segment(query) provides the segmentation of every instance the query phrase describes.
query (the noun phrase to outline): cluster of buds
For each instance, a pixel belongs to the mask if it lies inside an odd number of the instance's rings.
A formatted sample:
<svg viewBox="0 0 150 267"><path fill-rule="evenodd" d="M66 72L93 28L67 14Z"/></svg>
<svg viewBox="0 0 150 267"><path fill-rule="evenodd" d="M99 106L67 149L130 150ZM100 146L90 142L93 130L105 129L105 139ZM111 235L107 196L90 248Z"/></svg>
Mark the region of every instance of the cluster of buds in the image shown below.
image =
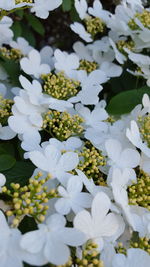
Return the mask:
<svg viewBox="0 0 150 267"><path fill-rule="evenodd" d="M96 244L92 242L87 242L85 246L85 248L83 248L82 253L82 257L80 258L76 258L76 266L81 267L86 267L84 266L93 267L104 267L103 261L102 261L99 259L100 257L99 251L97 249L97 244Z"/></svg>
<svg viewBox="0 0 150 267"><path fill-rule="evenodd" d="M148 174L141 170L137 178L137 183L135 182L130 186L128 188L128 192L129 204L134 205L136 205L141 206L150 210L150 176Z"/></svg>
<svg viewBox="0 0 150 267"><path fill-rule="evenodd" d="M73 263L72 259L70 256L69 259L70 260L66 261L68 262L62 265L56 265L58 266L50 264L50 267L70 267L74 266Z"/></svg>
<svg viewBox="0 0 150 267"><path fill-rule="evenodd" d="M80 85L80 82L76 81L76 80L65 77L65 76L63 72L58 72L60 73L54 74L51 73L42 75L41 77L44 81L43 89L45 93L53 97L58 99L65 100L69 99L69 98L74 96L78 93L78 89Z"/></svg>
<svg viewBox="0 0 150 267"><path fill-rule="evenodd" d="M3 57L7 59L16 61L22 58L23 56L22 52L18 49L12 48L1 47L0 49L0 53Z"/></svg>
<svg viewBox="0 0 150 267"><path fill-rule="evenodd" d="M51 136L55 137L61 141L65 141L68 138L72 136L80 136L84 129L82 125L81 125L84 121L80 116L76 115L70 116L72 115L67 112L61 112L53 110L49 110L44 116L43 124L42 128L48 132Z"/></svg>
<svg viewBox="0 0 150 267"><path fill-rule="evenodd" d="M116 252L116 253L120 253L126 255L127 254L127 250L124 246L122 242L119 242L115 248Z"/></svg>
<svg viewBox="0 0 150 267"><path fill-rule="evenodd" d="M15 4L19 4L24 2L32 4L30 3L33 3L33 0L15 0Z"/></svg>
<svg viewBox="0 0 150 267"><path fill-rule="evenodd" d="M79 166L78 164L77 168L84 172L86 176L90 178L92 177L96 185L106 185L106 183L100 170L99 167L102 166L106 165L105 157L101 154L103 153L97 149L88 141L86 141L84 147L83 147L81 152L78 154L80 159Z"/></svg>
<svg viewBox="0 0 150 267"><path fill-rule="evenodd" d="M116 44L119 51L124 54L126 55L126 53L124 49L125 48L129 49L130 51L134 51L134 49L135 45L133 40L119 40Z"/></svg>
<svg viewBox="0 0 150 267"><path fill-rule="evenodd" d="M8 117L12 114L11 109L14 102L13 101L13 100L2 98L4 97L0 95L0 122L3 126L7 124Z"/></svg>
<svg viewBox="0 0 150 267"><path fill-rule="evenodd" d="M78 70L84 70L88 73L90 73L98 68L98 63L97 63L94 61L90 61L83 59L84 60L80 60L80 64Z"/></svg>
<svg viewBox="0 0 150 267"><path fill-rule="evenodd" d="M137 30L140 29L135 20L136 19L138 19L143 25L145 27L149 29L150 29L150 11L145 9L144 10L144 11L140 13L136 13L133 19L132 19L128 22L128 26L133 30Z"/></svg>
<svg viewBox="0 0 150 267"><path fill-rule="evenodd" d="M29 184L22 187L17 183L13 183L10 185L11 189L8 189L5 185L2 189L2 193L6 194L7 196L11 197L11 206L10 210L7 210L6 215L9 216L14 216L14 218L12 224L15 227L17 227L22 219L26 215L32 216L36 221L40 223L44 221L45 220L45 216L49 207L49 206L45 204L48 203L49 199L53 198L58 196L57 191L56 189L49 190L47 186L45 186L46 182L52 177L49 174L46 178L42 178L42 173L39 172L37 175L32 178L29 179Z"/></svg>
<svg viewBox="0 0 150 267"><path fill-rule="evenodd" d="M95 36L95 35L99 33L103 33L105 29L105 24L101 19L97 17L93 18L91 17L89 17L84 20L87 32L90 33L94 38Z"/></svg>
<svg viewBox="0 0 150 267"><path fill-rule="evenodd" d="M144 250L150 254L150 239L146 237L139 237L135 240L137 241L131 241L130 243L130 247L133 248L139 248L143 250Z"/></svg>
<svg viewBox="0 0 150 267"><path fill-rule="evenodd" d="M140 125L140 133L141 133L143 138L147 143L147 144L150 149L150 115L148 115L144 117L140 117L139 116L138 121Z"/></svg>

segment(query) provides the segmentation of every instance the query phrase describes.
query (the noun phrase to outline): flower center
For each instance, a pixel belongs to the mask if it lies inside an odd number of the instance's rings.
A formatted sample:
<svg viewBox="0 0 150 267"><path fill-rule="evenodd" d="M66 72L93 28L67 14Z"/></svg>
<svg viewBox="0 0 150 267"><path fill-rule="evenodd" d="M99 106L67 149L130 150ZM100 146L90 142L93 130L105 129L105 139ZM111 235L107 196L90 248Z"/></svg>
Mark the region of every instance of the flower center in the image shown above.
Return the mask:
<svg viewBox="0 0 150 267"><path fill-rule="evenodd" d="M1 47L0 49L0 53L2 56L3 57L10 60L14 60L16 61L22 58L23 56L22 52L18 49L12 48Z"/></svg>
<svg viewBox="0 0 150 267"><path fill-rule="evenodd" d="M146 141L149 148L150 148L150 115L148 115L144 117L139 117L138 120L140 127L140 132L144 140L145 141Z"/></svg>
<svg viewBox="0 0 150 267"><path fill-rule="evenodd" d="M98 250L97 249L97 244L94 243L90 241L88 242L87 242L85 246L82 250L82 254L81 258L77 258L76 260L77 266L81 266L96 267L104 267L104 265L103 261L99 259L100 254Z"/></svg>
<svg viewBox="0 0 150 267"><path fill-rule="evenodd" d="M94 18L90 17L84 20L87 31L89 33L94 37L95 35L99 33L103 33L105 28L105 24L100 18L96 17Z"/></svg>
<svg viewBox="0 0 150 267"><path fill-rule="evenodd" d="M86 176L90 178L92 177L96 185L101 185L105 186L106 184L102 173L99 168L101 166L107 165L106 164L105 158L102 154L102 152L97 149L88 141L86 141L84 147L83 147L81 152L78 153L80 159L79 166L78 164L77 168L84 172Z"/></svg>
<svg viewBox="0 0 150 267"><path fill-rule="evenodd" d="M90 73L98 68L98 64L94 61L93 62L86 60L80 60L80 64L78 70L84 70L88 73Z"/></svg>
<svg viewBox="0 0 150 267"><path fill-rule="evenodd" d="M126 51L125 53L124 48L126 48L130 50L131 51L133 51L135 46L134 41L130 40L119 40L116 44L119 51L124 54L126 55Z"/></svg>
<svg viewBox="0 0 150 267"><path fill-rule="evenodd" d="M7 125L7 121L10 115L12 115L11 110L13 103L14 103L13 100L8 99L4 99L0 94L0 122L2 125L3 126Z"/></svg>
<svg viewBox="0 0 150 267"><path fill-rule="evenodd" d="M133 19L132 19L128 22L128 26L133 30L138 30L139 28L139 27L135 21L136 17L143 25L143 26L149 29L150 29L150 11L146 10L145 10L141 13L136 13Z"/></svg>
<svg viewBox="0 0 150 267"><path fill-rule="evenodd" d="M48 186L45 186L46 182L52 177L49 174L46 178L42 178L42 173L39 172L37 175L32 178L29 179L29 184L21 187L19 183L11 183L10 186L11 189L8 189L6 186L2 187L2 193L3 193L8 196L11 197L11 209L6 212L7 216L12 216L12 215L16 218L14 218L12 223L14 227L17 227L20 222L26 214L27 215L32 216L36 221L41 223L45 220L45 216L49 207L48 205L44 205L49 201L50 198L57 197L57 189L48 190Z"/></svg>
<svg viewBox="0 0 150 267"><path fill-rule="evenodd" d="M150 255L150 239L146 237L139 237L139 236L136 232L135 234L134 232L133 237L130 242L130 247L133 248L139 248L149 253Z"/></svg>
<svg viewBox="0 0 150 267"><path fill-rule="evenodd" d="M53 110L49 110L44 116L44 119L42 128L54 137L58 138L59 140L64 141L68 138L72 136L80 136L84 129L82 125L81 125L84 121L80 116L76 115L72 115L67 112L61 112Z"/></svg>
<svg viewBox="0 0 150 267"><path fill-rule="evenodd" d="M78 89L80 85L80 82L76 81L73 79L67 78L62 72L58 72L60 73L54 74L50 73L45 75L42 75L41 78L42 78L44 82L43 86L43 90L46 94L50 95L55 98L63 100L66 100L73 96L75 96L78 92L79 91Z"/></svg>
<svg viewBox="0 0 150 267"><path fill-rule="evenodd" d="M29 3L33 3L33 0L15 0L15 4L19 4L24 2Z"/></svg>
<svg viewBox="0 0 150 267"><path fill-rule="evenodd" d="M137 205L148 209L149 211L150 209L150 176L142 170L141 169L137 178L137 183L133 183L132 185L128 187L128 192L129 204L132 205Z"/></svg>

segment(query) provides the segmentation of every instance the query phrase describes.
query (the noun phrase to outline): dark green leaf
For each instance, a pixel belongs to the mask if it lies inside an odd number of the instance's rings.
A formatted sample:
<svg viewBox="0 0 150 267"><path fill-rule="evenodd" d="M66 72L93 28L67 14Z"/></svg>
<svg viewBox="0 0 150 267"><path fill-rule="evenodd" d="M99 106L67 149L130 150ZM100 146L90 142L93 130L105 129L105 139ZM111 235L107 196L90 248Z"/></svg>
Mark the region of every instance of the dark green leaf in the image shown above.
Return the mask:
<svg viewBox="0 0 150 267"><path fill-rule="evenodd" d="M27 232L32 231L37 229L37 225L34 219L34 218L27 216L26 215L19 225L19 231L20 229L23 234Z"/></svg>
<svg viewBox="0 0 150 267"><path fill-rule="evenodd" d="M27 25L23 25L22 29L23 28L22 36L30 43L28 44L32 45L34 48L36 44L36 42L33 32L32 32L30 27Z"/></svg>
<svg viewBox="0 0 150 267"><path fill-rule="evenodd" d="M15 150L13 144L9 142L10 143L1 143L0 146L0 154L7 154L11 155L15 157ZM4 151L4 153L1 153L1 151Z"/></svg>
<svg viewBox="0 0 150 267"><path fill-rule="evenodd" d="M45 32L44 26L43 25L38 18L31 14L26 14L26 19L27 19L29 24L34 30L35 31L41 35L44 36Z"/></svg>
<svg viewBox="0 0 150 267"><path fill-rule="evenodd" d="M70 0L63 0L63 2L62 7L63 11L70 11L72 6L72 1Z"/></svg>
<svg viewBox="0 0 150 267"><path fill-rule="evenodd" d="M19 78L20 68L19 63L14 61L15 60L10 60L4 59L6 60L2 62L1 60L1 64L4 68L8 74L13 85L17 85L15 86L19 85L19 81L18 76Z"/></svg>
<svg viewBox="0 0 150 267"><path fill-rule="evenodd" d="M146 86L139 89L131 90L122 92L113 97L110 101L107 107L107 111L111 114L118 115L129 113L136 105L142 103L142 98L145 93L149 94L150 96L150 88Z"/></svg>
<svg viewBox="0 0 150 267"><path fill-rule="evenodd" d="M10 155L4 154L2 155L1 153L0 158L0 172L10 169L14 166L16 161L15 158Z"/></svg>
<svg viewBox="0 0 150 267"><path fill-rule="evenodd" d="M35 168L35 167L31 162L27 162L19 161L21 162L16 162L16 164L10 169L6 171L3 171L3 174L6 176L7 180L6 185L9 186L11 182L18 183L22 186L28 183L29 178L31 177L33 172Z"/></svg>
<svg viewBox="0 0 150 267"><path fill-rule="evenodd" d="M22 31L21 25L20 21L15 21L12 26L11 29L12 29L14 34L14 37L15 41L20 35L21 37Z"/></svg>
<svg viewBox="0 0 150 267"><path fill-rule="evenodd" d="M24 10L21 9L16 11L16 15L20 17L21 18L23 18L24 14Z"/></svg>

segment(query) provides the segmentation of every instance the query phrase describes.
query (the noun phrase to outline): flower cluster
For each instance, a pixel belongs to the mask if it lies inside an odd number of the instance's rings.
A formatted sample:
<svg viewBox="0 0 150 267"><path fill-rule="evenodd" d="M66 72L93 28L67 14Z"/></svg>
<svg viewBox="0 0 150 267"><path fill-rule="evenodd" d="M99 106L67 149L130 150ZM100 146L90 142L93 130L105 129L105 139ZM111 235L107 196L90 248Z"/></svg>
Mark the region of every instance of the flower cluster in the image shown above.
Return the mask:
<svg viewBox="0 0 150 267"><path fill-rule="evenodd" d="M26 266L67 267L150 267L150 87L150 5L139 0L122 0L110 10L104 8L99 0L90 1L82 0L67 1L57 0L0 0L0 184L0 267L22 267ZM36 18L47 19L50 11L57 9L61 12L71 10L72 23L63 22L76 37L68 51L63 51L58 44L54 44L52 38L42 40L35 48L33 43L21 36L17 37L15 30L18 21L29 18L30 24L39 35L41 22ZM45 30L50 27L44 23ZM35 27L35 22L40 27Z"/></svg>

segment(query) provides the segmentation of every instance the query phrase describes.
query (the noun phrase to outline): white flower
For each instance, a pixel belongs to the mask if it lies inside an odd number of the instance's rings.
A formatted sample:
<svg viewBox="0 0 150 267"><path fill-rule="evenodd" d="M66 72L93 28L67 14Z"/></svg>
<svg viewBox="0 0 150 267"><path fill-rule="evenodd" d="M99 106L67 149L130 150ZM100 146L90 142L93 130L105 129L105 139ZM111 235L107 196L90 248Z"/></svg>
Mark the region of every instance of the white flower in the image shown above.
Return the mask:
<svg viewBox="0 0 150 267"><path fill-rule="evenodd" d="M56 59L55 66L56 70L60 71L64 71L67 76L72 76L74 74L74 70L76 70L79 66L79 60L78 56L74 53L73 53L69 55L65 52L60 51L62 50L56 49L54 53L55 61Z"/></svg>
<svg viewBox="0 0 150 267"><path fill-rule="evenodd" d="M85 59L92 62L94 60L92 56L92 54L90 50L87 45L85 46L82 42L78 41L73 44L73 48L75 52L78 56L80 59Z"/></svg>
<svg viewBox="0 0 150 267"><path fill-rule="evenodd" d="M64 187L60 186L58 188L59 195L63 198L58 199L55 204L56 211L63 215L68 214L71 210L72 209L74 213L78 213L79 212L85 208L90 208L91 204L92 198L90 194L85 192L81 192L83 187L83 184L79 176L73 176L69 178L66 189Z"/></svg>
<svg viewBox="0 0 150 267"><path fill-rule="evenodd" d="M17 4L16 5L15 0L0 0L0 7L1 9L9 11L9 10L19 8L25 6L31 6L33 5L29 3L24 1L21 3Z"/></svg>
<svg viewBox="0 0 150 267"><path fill-rule="evenodd" d="M141 155L140 168L150 175L150 157L148 157L143 153L141 153Z"/></svg>
<svg viewBox="0 0 150 267"><path fill-rule="evenodd" d="M102 63L100 67L100 70L104 72L105 72L105 74L109 77L119 77L122 73L122 68L116 64L115 64L111 62L106 61Z"/></svg>
<svg viewBox="0 0 150 267"><path fill-rule="evenodd" d="M70 253L69 249L67 245L72 246L77 246L82 245L85 241L85 237L83 233L82 233L78 230L74 228L71 228L65 227L66 222L65 218L61 215L57 214L53 214L46 220L46 224L39 224L38 227L39 229L25 234L22 239L21 242L21 247L34 254L34 253L38 253L42 251L43 254L47 261L53 264L60 265L64 264L68 261L70 254Z"/></svg>
<svg viewBox="0 0 150 267"><path fill-rule="evenodd" d="M81 83L82 90L80 90L78 94L76 96L69 99L69 102L75 103L80 101L82 104L87 105L97 104L99 100L98 94L100 93L103 88L102 87L100 84L105 83L108 79L106 75L103 71L99 70L96 70L92 71L89 75L83 70L79 70L77 74L77 78Z"/></svg>
<svg viewBox="0 0 150 267"><path fill-rule="evenodd" d="M136 176L133 170L125 169L124 169L122 173L118 168L114 168L113 171L112 176L112 180L111 184L112 190L114 197L115 200L118 205L125 209L128 208L128 198L127 189L128 185L132 184L132 181L135 181L136 183Z"/></svg>
<svg viewBox="0 0 150 267"><path fill-rule="evenodd" d="M84 40L89 43L90 42L94 41L93 40L91 34L90 34L86 31L84 26L80 23L76 22L74 22L74 23L70 25L71 29L76 33Z"/></svg>
<svg viewBox="0 0 150 267"><path fill-rule="evenodd" d="M45 46L40 50L41 62L42 63L49 65L51 69L54 69L54 64L53 53L53 49L49 46Z"/></svg>
<svg viewBox="0 0 150 267"><path fill-rule="evenodd" d="M119 51L116 46L116 45L110 37L109 39L110 43L114 51L116 60L121 64L122 64L126 61L126 57L120 52Z"/></svg>
<svg viewBox="0 0 150 267"><path fill-rule="evenodd" d="M93 8L91 7L88 8L88 10L89 14L90 14L95 17L97 17L101 19L105 22L107 23L107 19L108 20L110 16L110 12L105 10L104 11L101 3L99 0L95 0L93 4Z"/></svg>
<svg viewBox="0 0 150 267"><path fill-rule="evenodd" d="M96 105L94 109L92 111L88 108L84 106L81 104L76 104L75 108L76 110L80 115L80 116L84 118L84 122L87 127L92 127L97 129L104 130L108 127L106 122L103 122L108 118L108 114L105 109L101 107Z"/></svg>
<svg viewBox="0 0 150 267"><path fill-rule="evenodd" d="M49 13L49 11L51 11L55 9L61 5L62 4L62 0L50 0L52 1L46 0L35 0L34 2L34 6L32 7L31 12L35 12L36 16L42 18L42 19L46 19L48 17Z"/></svg>
<svg viewBox="0 0 150 267"><path fill-rule="evenodd" d="M5 185L6 181L6 179L5 174L4 176L1 172L0 174L0 193L1 191L1 187Z"/></svg>
<svg viewBox="0 0 150 267"><path fill-rule="evenodd" d="M141 149L141 150L146 156L150 157L150 148L148 148L147 144L144 142L143 142L141 138L139 129L137 124L136 121L131 121L131 126L130 130L129 127L126 132L126 135L132 144L136 146L137 148Z"/></svg>
<svg viewBox="0 0 150 267"><path fill-rule="evenodd" d="M16 135L16 133L8 126L2 126L0 123L0 139L3 140L8 140L13 139Z"/></svg>
<svg viewBox="0 0 150 267"><path fill-rule="evenodd" d="M122 170L123 170L126 168L130 169L134 168L138 165L140 161L140 157L139 153L135 150L130 148L127 148L123 149L121 144L118 140L112 139L108 139L105 143L106 150L108 157L108 165L119 168Z"/></svg>
<svg viewBox="0 0 150 267"><path fill-rule="evenodd" d="M66 141L62 141L62 142L54 138L50 138L49 140L49 144L50 144L56 147L61 151L73 151L78 149L82 146L82 142L79 138L75 137L69 137Z"/></svg>
<svg viewBox="0 0 150 267"><path fill-rule="evenodd" d="M0 24L0 47L3 44L9 44L12 39L13 35L13 31L9 28L11 27L13 22L11 18L6 16L5 16L1 19Z"/></svg>
<svg viewBox="0 0 150 267"><path fill-rule="evenodd" d="M23 250L20 246L21 236L21 232L17 229L15 229L9 228L4 215L1 210L0 212L0 252L1 250L0 257L0 262L1 267L6 267L10 266L15 267L23 267L23 261L28 263L34 265L40 266L46 263L46 261L42 255L41 253L32 254Z"/></svg>
<svg viewBox="0 0 150 267"><path fill-rule="evenodd" d="M61 180L62 177L69 171L73 170L78 164L79 163L78 154L73 152L67 152L63 154L62 155L59 149L58 149L54 146L49 144L43 149L43 153L40 151L35 151L29 152L29 157L32 162L39 168L42 170L47 172L51 174L54 179L56 177Z"/></svg>
<svg viewBox="0 0 150 267"><path fill-rule="evenodd" d="M75 6L77 13L78 11L79 16L81 19L82 20L87 16L87 12L88 6L86 0L75 0Z"/></svg>
<svg viewBox="0 0 150 267"><path fill-rule="evenodd" d="M145 108L146 108L148 113L150 113L150 99L148 95L146 94L144 94L142 99L142 103L144 107Z"/></svg>
<svg viewBox="0 0 150 267"><path fill-rule="evenodd" d="M49 65L45 64L41 64L41 60L40 53L36 50L34 49L30 51L28 55L28 58L22 58L20 61L21 68L22 68L24 72L30 75L32 75L37 78L38 78L42 75L40 74L46 74L50 72L50 68Z"/></svg>
<svg viewBox="0 0 150 267"><path fill-rule="evenodd" d="M33 48L33 47L29 45L28 41L26 40L22 37L18 37L16 41L14 41L14 40L10 42L10 46L16 49L18 49L24 54L22 55L27 55Z"/></svg>
<svg viewBox="0 0 150 267"><path fill-rule="evenodd" d="M150 255L145 251L141 249L137 248L131 248L127 250L127 256L126 256L123 254L116 254L113 259L112 262L112 267L145 267L150 265Z"/></svg>
<svg viewBox="0 0 150 267"><path fill-rule="evenodd" d="M99 245L99 249L102 250L103 248L104 239L108 239L106 238L114 235L117 231L119 227L118 219L116 215L113 213L108 213L110 209L111 205L110 199L108 197L105 193L101 192L95 196L95 197L92 203L91 211L91 215L88 211L84 210L78 213L74 219L74 223L75 227L87 235L86 236L87 240L92 239L93 239L93 241Z"/></svg>

